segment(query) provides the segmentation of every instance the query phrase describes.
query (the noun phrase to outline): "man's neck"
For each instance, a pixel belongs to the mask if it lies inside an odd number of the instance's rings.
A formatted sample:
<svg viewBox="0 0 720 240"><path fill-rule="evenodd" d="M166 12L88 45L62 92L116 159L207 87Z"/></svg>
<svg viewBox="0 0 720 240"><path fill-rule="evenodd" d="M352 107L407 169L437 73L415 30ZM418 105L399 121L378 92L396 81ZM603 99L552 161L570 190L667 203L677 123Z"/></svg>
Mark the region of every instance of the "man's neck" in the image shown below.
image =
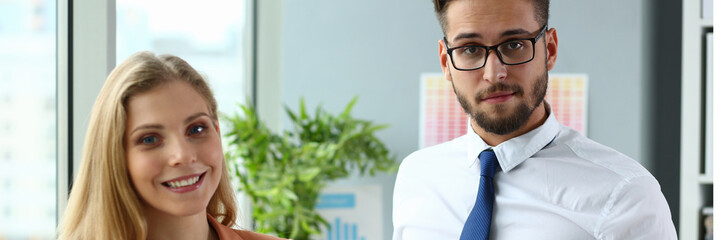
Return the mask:
<svg viewBox="0 0 720 240"><path fill-rule="evenodd" d="M155 209L150 209L146 208L146 216L148 228L147 240L181 239L217 239L217 236L215 232L209 225L205 210L199 213L194 215L182 217L173 216L159 211Z"/></svg>
<svg viewBox="0 0 720 240"><path fill-rule="evenodd" d="M518 129L508 134L503 135L499 135L492 133L486 131L479 126L478 126L476 122L471 120L471 126L474 132L482 138L488 145L492 146L496 146L508 140L526 133L541 126L545 121L548 118L549 114L545 105L545 102L542 102L533 112L526 123Z"/></svg>

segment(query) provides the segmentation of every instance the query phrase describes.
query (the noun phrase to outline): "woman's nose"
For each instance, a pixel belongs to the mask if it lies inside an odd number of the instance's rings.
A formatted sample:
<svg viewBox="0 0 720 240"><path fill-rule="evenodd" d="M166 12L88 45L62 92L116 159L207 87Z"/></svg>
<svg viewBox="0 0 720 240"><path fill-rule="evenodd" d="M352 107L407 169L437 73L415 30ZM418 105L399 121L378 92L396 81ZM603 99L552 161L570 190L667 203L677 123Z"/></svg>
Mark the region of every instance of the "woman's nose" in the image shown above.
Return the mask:
<svg viewBox="0 0 720 240"><path fill-rule="evenodd" d="M193 151L192 146L186 139L182 138L170 142L168 147L169 155L168 164L171 166L188 165L193 162L197 161L195 152Z"/></svg>

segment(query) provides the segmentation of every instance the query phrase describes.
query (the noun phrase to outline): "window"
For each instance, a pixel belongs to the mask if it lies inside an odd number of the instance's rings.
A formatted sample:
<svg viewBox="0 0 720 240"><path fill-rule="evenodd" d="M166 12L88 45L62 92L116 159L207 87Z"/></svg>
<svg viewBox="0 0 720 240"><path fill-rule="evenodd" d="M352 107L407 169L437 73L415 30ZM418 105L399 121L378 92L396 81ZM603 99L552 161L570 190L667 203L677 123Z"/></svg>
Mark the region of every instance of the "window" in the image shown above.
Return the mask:
<svg viewBox="0 0 720 240"><path fill-rule="evenodd" d="M55 0L2 0L0 4L0 87L0 140L0 209L0 239L50 239L54 236L56 224L56 104L56 4Z"/></svg>
<svg viewBox="0 0 720 240"><path fill-rule="evenodd" d="M238 102L245 102L248 97L248 52L246 46L249 42L247 31L250 25L245 23L248 18L247 1L231 0L185 1L165 0L148 1L142 0L117 0L117 47L116 55L118 64L136 51L149 50L159 54L172 54L181 57L207 78L218 102L219 112L228 114L234 112Z"/></svg>

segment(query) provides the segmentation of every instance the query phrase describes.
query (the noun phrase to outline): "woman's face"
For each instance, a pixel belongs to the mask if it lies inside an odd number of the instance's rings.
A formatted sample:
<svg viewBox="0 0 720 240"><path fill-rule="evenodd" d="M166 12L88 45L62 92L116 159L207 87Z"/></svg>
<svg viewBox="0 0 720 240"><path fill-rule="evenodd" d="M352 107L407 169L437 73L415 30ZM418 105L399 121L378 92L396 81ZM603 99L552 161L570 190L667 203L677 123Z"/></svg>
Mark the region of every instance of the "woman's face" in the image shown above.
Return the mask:
<svg viewBox="0 0 720 240"><path fill-rule="evenodd" d="M162 213L174 216L187 216L204 213L210 199L218 187L222 171L223 154L217 121L213 119L204 98L187 83L179 81L171 81L160 85L151 90L131 97L127 106L127 124L125 134L125 149L130 178L143 204L147 214Z"/></svg>

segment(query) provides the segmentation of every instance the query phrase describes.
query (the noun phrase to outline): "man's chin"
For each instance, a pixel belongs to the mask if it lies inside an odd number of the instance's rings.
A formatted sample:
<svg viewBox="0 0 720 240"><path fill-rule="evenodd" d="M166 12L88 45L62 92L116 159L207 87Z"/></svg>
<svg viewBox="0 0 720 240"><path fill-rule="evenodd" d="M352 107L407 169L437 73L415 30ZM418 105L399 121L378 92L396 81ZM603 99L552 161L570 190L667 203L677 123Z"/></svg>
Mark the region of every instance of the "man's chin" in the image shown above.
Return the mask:
<svg viewBox="0 0 720 240"><path fill-rule="evenodd" d="M532 111L532 109L527 106L520 104L494 104L491 106L483 106L472 114L471 119L486 132L502 135L508 134L518 129L527 122Z"/></svg>
<svg viewBox="0 0 720 240"><path fill-rule="evenodd" d="M487 116L491 119L499 119L506 118L512 115L516 111L518 106L514 103L509 101L502 103L494 103L490 104L481 102L480 106L476 109L475 113L482 113Z"/></svg>
<svg viewBox="0 0 720 240"><path fill-rule="evenodd" d="M492 126L500 125L504 124L511 120L512 116L500 115L494 115L484 114L482 118L481 118L483 122L478 122L476 123L480 126L487 125L494 125ZM480 120L476 117L473 117L474 120Z"/></svg>

